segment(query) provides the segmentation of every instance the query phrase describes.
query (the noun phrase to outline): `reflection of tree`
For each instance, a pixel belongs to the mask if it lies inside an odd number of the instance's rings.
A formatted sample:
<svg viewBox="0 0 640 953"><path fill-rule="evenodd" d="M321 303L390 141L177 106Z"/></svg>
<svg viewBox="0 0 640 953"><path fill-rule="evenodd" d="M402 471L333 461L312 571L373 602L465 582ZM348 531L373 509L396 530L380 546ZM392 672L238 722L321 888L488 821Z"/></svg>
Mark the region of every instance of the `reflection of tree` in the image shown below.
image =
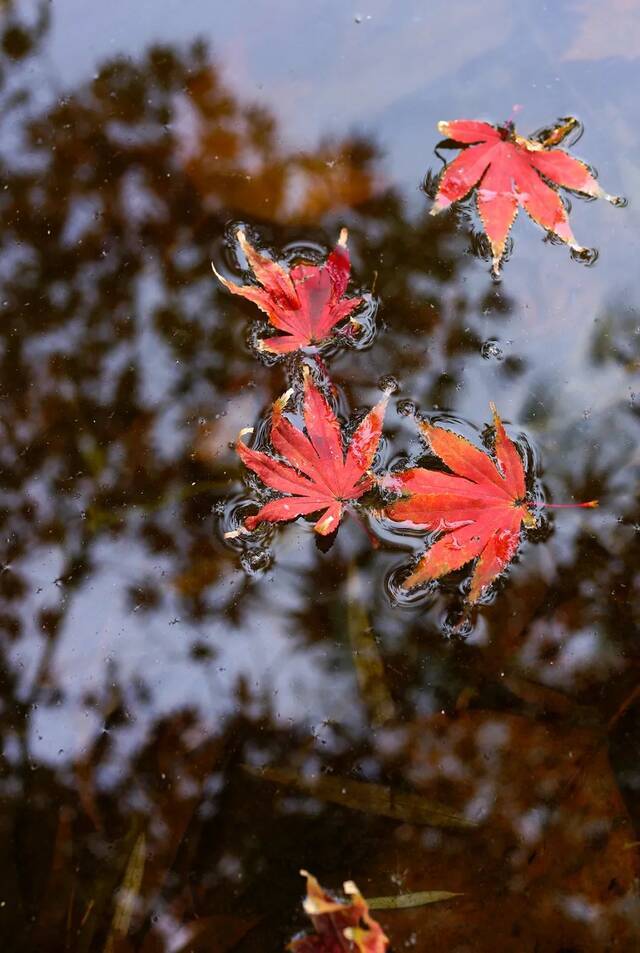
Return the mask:
<svg viewBox="0 0 640 953"><path fill-rule="evenodd" d="M58 771L40 765L32 753L38 706L55 716L70 703L55 667L56 653L73 630L78 646L95 637L84 618L73 622L74 605L91 592L110 552L117 561L120 543L138 555L135 574L120 583L137 625L152 628L178 607L175 643L188 638L193 679L204 671L219 692L218 657L241 632L256 633L276 604L292 631L291 654L316 651L317 680L348 679L352 662L346 628L345 566L356 561L371 590L370 610L397 710L407 721L426 709L454 706L461 696L484 707L520 707L504 688L500 673L538 626L564 626L566 639L592 625L623 652L630 638L625 603L604 596L613 584L619 593L634 591L639 536L623 537L614 564L601 537L581 536L553 593L535 568L511 581L509 594L485 613L493 644L485 651L443 641L438 623L448 605L445 594L432 613L392 609L383 593L383 576L398 553L369 553L359 529L348 530L329 554L295 555L270 585L233 577L236 556L215 535L213 509L227 494L234 458L226 452L225 410L235 429L252 422L283 382L282 367L266 368L250 359L244 340L249 311L219 292L210 275L209 258L225 255L222 240L228 221L249 220L275 248L300 239L329 242L342 222L349 224L357 281L381 293L381 346L387 371L401 376L406 391L425 407L451 398L465 357L480 346L475 311L509 307L494 291L477 301L464 291L462 245L451 222L410 217L399 195L383 186L376 144L364 137L328 142L304 153L284 148L274 118L234 98L203 47L152 49L138 65L122 58L104 66L96 78L43 111L35 111L21 68L42 42L46 19L26 27L13 17L3 39L6 90L22 86L10 117L22 116L23 150L4 149L0 206L3 221L0 362L2 572L0 576L0 623L7 646L2 662L2 733L7 749L2 872L10 929L23 950L104 949L114 912L113 899L144 831L147 859L128 949L163 950L168 933L203 920L201 948L239 919L250 931L241 948L281 949L300 890L296 869L305 863L331 883L368 869L372 842L381 856L405 835L386 821L281 795L236 770L247 759L286 763L407 784L404 762L389 763L365 729L330 725L327 746L308 731L306 699L299 700L299 724L278 723L265 688L234 678L228 686L228 711L213 731L190 706L156 718L152 677L121 675L127 652L97 672L79 671L86 711L99 724L81 756ZM353 351L339 355L341 377L357 395L371 386L371 364ZM129 758L119 746L145 715L150 726L145 743ZM199 453L200 430L220 448L216 458ZM95 597L92 612L108 618L111 606ZM220 618L226 627L224 642L209 635ZM617 704L613 687L601 706L606 715ZM574 613L581 585L593 587Z"/></svg>
<svg viewBox="0 0 640 953"><path fill-rule="evenodd" d="M592 341L592 359L595 365L600 365L612 360L621 365L631 373L637 373L640 368L640 326L638 314L636 308L611 308L598 318Z"/></svg>

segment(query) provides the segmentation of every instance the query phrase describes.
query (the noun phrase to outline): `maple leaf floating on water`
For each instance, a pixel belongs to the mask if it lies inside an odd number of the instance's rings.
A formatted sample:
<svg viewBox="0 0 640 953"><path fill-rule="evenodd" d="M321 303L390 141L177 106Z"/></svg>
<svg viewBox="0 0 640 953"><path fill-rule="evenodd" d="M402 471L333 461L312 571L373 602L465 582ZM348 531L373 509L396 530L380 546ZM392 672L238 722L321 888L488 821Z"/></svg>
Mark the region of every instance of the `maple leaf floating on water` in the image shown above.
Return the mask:
<svg viewBox="0 0 640 953"><path fill-rule="evenodd" d="M477 188L477 208L492 249L494 274L498 273L509 232L521 204L534 221L569 245L579 255L588 251L577 243L570 226L567 212L557 191L547 183L593 197L604 198L616 205L622 204L622 200L604 192L585 164L561 149L550 148L560 142L578 123L570 117L564 124L553 129L542 142L517 136L512 121L498 127L482 121L460 120L438 123L438 129L444 136L466 147L445 169L441 177L431 214L439 213Z"/></svg>
<svg viewBox="0 0 640 953"><path fill-rule="evenodd" d="M420 559L415 569L403 583L403 587L409 589L439 578L477 559L467 600L471 604L475 603L515 556L520 540L522 526L535 527L534 506L526 501L525 471L519 452L507 434L495 408L491 404L495 431L494 459L461 436L425 422L419 422L419 427L433 451L452 472L437 472L418 467L384 477L380 482L385 488L402 493L402 497L386 507L386 513L393 521L407 521L442 534ZM598 504L592 501L568 506L593 507Z"/></svg>
<svg viewBox="0 0 640 953"><path fill-rule="evenodd" d="M282 334L261 340L258 346L261 350L279 354L289 353L308 346L319 344L327 339L336 325L351 314L363 302L361 297L344 297L350 274L350 261L347 246L348 231L342 228L337 246L321 266L303 262L287 270L273 260L262 255L250 245L242 229L237 232L238 241L257 280L261 286L255 285L238 286L221 276L212 265L215 275L232 294L239 295L255 303L268 316L269 322Z"/></svg>
<svg viewBox="0 0 640 953"><path fill-rule="evenodd" d="M296 428L282 413L293 392L288 391L274 403L271 421L271 444L284 462L269 454L246 447L241 438L252 429L241 431L236 445L237 451L245 465L259 477L265 485L286 495L269 502L256 513L245 520L245 529L252 530L261 522L279 522L294 519L299 516L324 511L314 527L317 534L328 535L337 529L342 517L345 503L357 499L374 486L374 480L367 472L371 466L379 444L388 396L384 397L358 425L345 452L343 448L341 429L336 416L327 401L313 382L306 366L304 372L303 416L306 433Z"/></svg>
<svg viewBox="0 0 640 953"><path fill-rule="evenodd" d="M315 933L295 939L289 945L288 949L294 953L385 953L388 949L388 940L379 924L370 916L368 905L352 881L344 882L343 888L348 900L345 902L337 900L323 890L317 880L305 870L300 872L307 880L307 895L303 903L304 909L312 921Z"/></svg>

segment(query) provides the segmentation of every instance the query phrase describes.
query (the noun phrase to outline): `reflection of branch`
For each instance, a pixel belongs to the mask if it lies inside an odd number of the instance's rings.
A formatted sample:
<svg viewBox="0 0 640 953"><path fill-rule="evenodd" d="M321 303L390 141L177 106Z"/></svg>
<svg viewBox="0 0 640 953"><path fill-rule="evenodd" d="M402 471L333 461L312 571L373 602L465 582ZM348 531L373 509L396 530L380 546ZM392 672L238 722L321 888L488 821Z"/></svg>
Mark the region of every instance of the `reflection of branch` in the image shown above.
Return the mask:
<svg viewBox="0 0 640 953"><path fill-rule="evenodd" d="M82 561L82 557L86 552L90 542L90 535L84 530L74 552L68 555L63 570L56 581L62 589L60 604L65 606L65 613L69 612L69 594L73 587L78 585L79 580L76 570ZM58 638L62 627L62 617L58 622L53 633L47 633L44 647L33 680L29 694L25 703L30 708L35 703L40 689L48 682L51 665L54 656Z"/></svg>
<svg viewBox="0 0 640 953"><path fill-rule="evenodd" d="M205 493L212 492L223 493L227 491L229 487L228 480L221 481L209 480L207 481L200 481L187 487L183 487L153 502L140 504L134 502L111 508L91 507L87 509L88 522L91 532L95 533L104 526L117 525L123 517L132 512L139 512L149 514L154 513L173 503L181 502Z"/></svg>
<svg viewBox="0 0 640 953"><path fill-rule="evenodd" d="M607 732L610 733L617 723L636 702L640 697L640 682L623 701L611 717L607 723Z"/></svg>

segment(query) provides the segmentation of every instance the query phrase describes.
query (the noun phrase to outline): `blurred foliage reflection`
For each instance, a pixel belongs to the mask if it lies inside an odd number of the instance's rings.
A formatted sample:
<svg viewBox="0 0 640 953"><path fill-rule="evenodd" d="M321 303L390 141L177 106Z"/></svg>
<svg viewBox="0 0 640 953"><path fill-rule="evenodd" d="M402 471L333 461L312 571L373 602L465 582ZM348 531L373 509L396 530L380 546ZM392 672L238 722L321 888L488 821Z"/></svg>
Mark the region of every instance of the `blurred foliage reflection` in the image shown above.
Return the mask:
<svg viewBox="0 0 640 953"><path fill-rule="evenodd" d="M328 552L320 553L302 524L274 536L269 559L244 571L219 530L238 468L228 444L240 426L254 423L285 382L286 363L257 364L245 339L254 313L215 286L209 260L238 270L229 238L232 223L245 222L277 250L299 240L330 246L340 225L349 226L356 283L380 296L378 337L367 356L347 348L334 363L353 405L371 403L377 375L394 374L423 409L452 407L467 364L481 366L485 314L506 322L515 304L498 286L465 284L472 258L454 219L411 215L401 194L385 180L381 150L371 136L329 139L306 152L286 147L275 117L232 94L205 45L151 48L142 59L114 58L88 83L42 105L29 83L28 62L37 57L48 26L47 3L27 22L5 3L0 71L2 76L0 393L1 551L0 589L2 777L0 923L13 951L278 951L301 924L299 867L309 867L328 885L353 877L368 896L429 889L461 891L463 899L379 916L396 949L464 950L630 950L640 941L637 868L640 719L637 708L640 527L637 487L638 407L627 399L576 424L554 416L545 434L545 454L553 458L553 490L606 504L598 518L573 517L526 553L493 602L477 611L467 642L455 632L456 580L425 604L396 606L387 579L403 558L391 540L376 552L353 520ZM365 798L360 812L242 770L246 764L382 784L444 803L479 826L455 830L384 817ZM584 381L614 361L627 373L637 364L636 328L615 312L598 327ZM527 379L528 394L545 390L544 372L524 347L495 370L499 379ZM410 421L393 414L386 430L407 453L417 452Z"/></svg>

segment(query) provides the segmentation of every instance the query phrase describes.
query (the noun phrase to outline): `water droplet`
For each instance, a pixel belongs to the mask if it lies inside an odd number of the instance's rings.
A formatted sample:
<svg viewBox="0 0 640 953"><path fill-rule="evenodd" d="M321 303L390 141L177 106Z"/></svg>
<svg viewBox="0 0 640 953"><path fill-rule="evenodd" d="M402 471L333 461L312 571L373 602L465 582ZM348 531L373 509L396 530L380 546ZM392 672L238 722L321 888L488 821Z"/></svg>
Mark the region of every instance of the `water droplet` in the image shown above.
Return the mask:
<svg viewBox="0 0 640 953"><path fill-rule="evenodd" d="M416 404L411 399L404 399L399 401L397 407L397 412L400 416L407 417L411 417L415 416L417 409Z"/></svg>
<svg viewBox="0 0 640 953"><path fill-rule="evenodd" d="M612 196L610 200L613 206L623 208L628 206L629 202L627 198L622 196Z"/></svg>
<svg viewBox="0 0 640 953"><path fill-rule="evenodd" d="M256 550L247 551L243 553L240 559L241 566L248 575L255 575L265 571L272 565L272 555L269 549L254 549Z"/></svg>
<svg viewBox="0 0 640 953"><path fill-rule="evenodd" d="M470 635L473 630L471 621L465 608L457 608L448 612L442 622L442 630L444 635L451 639L459 639L464 640Z"/></svg>
<svg viewBox="0 0 640 953"><path fill-rule="evenodd" d="M483 343L481 347L481 354L484 359L489 360L494 360L500 362L504 360L504 351L499 342L495 339L489 339Z"/></svg>
<svg viewBox="0 0 640 953"><path fill-rule="evenodd" d="M396 378L391 375L385 375L380 377L377 383L378 388L387 394L392 394L398 391L400 385Z"/></svg>
<svg viewBox="0 0 640 953"><path fill-rule="evenodd" d="M599 253L597 249L593 248L572 247L570 250L571 257L576 261L588 267L594 266L599 257Z"/></svg>
<svg viewBox="0 0 640 953"><path fill-rule="evenodd" d="M356 14L354 17L354 23L359 24L363 22L363 16L360 14Z"/></svg>

